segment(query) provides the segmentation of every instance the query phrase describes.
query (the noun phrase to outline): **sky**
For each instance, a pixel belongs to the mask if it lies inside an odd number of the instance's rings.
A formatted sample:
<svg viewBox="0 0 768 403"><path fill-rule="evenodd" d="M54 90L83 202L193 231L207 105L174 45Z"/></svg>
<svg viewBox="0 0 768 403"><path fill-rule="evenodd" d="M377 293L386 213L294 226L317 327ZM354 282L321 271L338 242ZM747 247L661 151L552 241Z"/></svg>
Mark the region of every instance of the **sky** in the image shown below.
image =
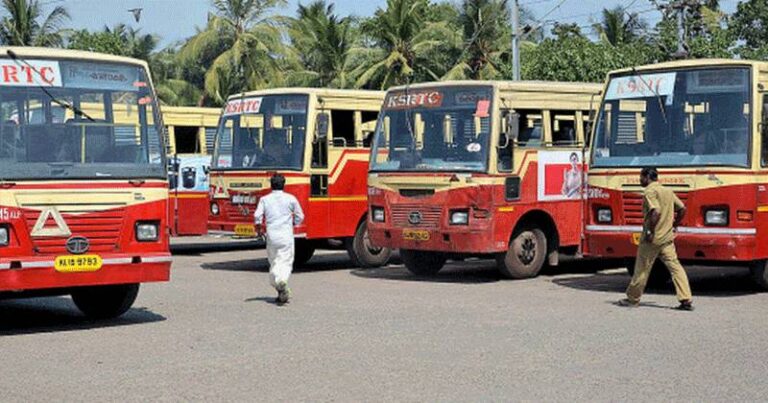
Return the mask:
<svg viewBox="0 0 768 403"><path fill-rule="evenodd" d="M202 27L206 24L207 13L213 9L210 0L41 0L48 8L59 4L65 6L70 14L69 28L95 30L121 23L140 29L142 33L157 34L161 40L160 45L163 47L194 35L197 27ZM658 20L660 16L648 0L519 0L522 5L532 12L539 19L546 21L556 20L566 23L576 23L581 26L587 26L598 20L601 9L619 5L629 6L631 11L640 13L642 17L652 23ZM386 0L337 0L331 2L335 4L337 14L344 15L367 16L386 4ZM311 0L288 0L288 5L277 12L284 15L294 16L298 2L306 4ZM738 1L734 0L721 0L721 7L728 12L734 12ZM143 8L140 22L136 23L128 9Z"/></svg>

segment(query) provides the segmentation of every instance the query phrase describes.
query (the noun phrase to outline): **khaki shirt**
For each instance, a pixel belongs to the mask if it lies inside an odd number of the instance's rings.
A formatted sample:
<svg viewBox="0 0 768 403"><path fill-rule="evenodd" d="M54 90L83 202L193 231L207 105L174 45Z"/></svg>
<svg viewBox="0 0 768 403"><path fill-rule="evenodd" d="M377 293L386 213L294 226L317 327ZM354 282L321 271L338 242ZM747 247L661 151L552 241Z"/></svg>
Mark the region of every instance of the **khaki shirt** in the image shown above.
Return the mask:
<svg viewBox="0 0 768 403"><path fill-rule="evenodd" d="M660 217L655 229L655 235L652 244L657 245L663 245L673 241L675 236L673 230L675 212L685 207L682 201L676 196L672 190L664 187L657 182L653 182L645 188L643 195L643 213L644 217L643 232L641 239L645 243L645 236L650 228L649 224L651 211L656 210Z"/></svg>

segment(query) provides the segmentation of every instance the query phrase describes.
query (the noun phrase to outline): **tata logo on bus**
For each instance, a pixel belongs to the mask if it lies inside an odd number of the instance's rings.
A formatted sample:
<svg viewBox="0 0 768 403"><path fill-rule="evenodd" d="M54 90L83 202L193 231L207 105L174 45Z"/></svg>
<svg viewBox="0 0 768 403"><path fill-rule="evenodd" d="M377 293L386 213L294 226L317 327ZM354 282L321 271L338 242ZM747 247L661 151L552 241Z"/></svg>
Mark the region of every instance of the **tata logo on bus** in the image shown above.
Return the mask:
<svg viewBox="0 0 768 403"><path fill-rule="evenodd" d="M37 86L62 87L61 71L58 62L38 60L29 60L28 63L21 64L11 60L0 60L0 85L7 86Z"/></svg>
<svg viewBox="0 0 768 403"><path fill-rule="evenodd" d="M233 100L228 102L225 107L224 114L225 116L229 115L249 113L258 113L262 102L262 98L261 97L257 98L253 98Z"/></svg>
<svg viewBox="0 0 768 403"><path fill-rule="evenodd" d="M385 101L384 108L390 110L407 109L421 107L432 108L441 106L443 101L443 93L436 91L418 91L410 92L400 92L388 95Z"/></svg>

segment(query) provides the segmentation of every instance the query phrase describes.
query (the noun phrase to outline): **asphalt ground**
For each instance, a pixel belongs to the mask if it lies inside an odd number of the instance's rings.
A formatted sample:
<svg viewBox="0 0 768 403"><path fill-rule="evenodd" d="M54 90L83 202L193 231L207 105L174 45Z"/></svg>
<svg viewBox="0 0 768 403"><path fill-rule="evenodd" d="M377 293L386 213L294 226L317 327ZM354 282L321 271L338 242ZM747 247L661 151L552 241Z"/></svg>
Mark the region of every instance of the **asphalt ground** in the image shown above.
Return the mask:
<svg viewBox="0 0 768 403"><path fill-rule="evenodd" d="M171 283L143 285L134 308L121 318L101 323L85 320L66 297L0 301L0 386L3 401L460 401L511 400L546 401L754 401L766 399L768 294L756 291L745 270L689 269L697 311L674 312L675 299L671 289L646 295L642 308L615 307L629 279L625 272L597 262L569 262L530 281L503 281L488 260L451 263L435 277L413 277L399 264L372 270L353 268L343 252L323 252L290 279L295 299L287 306L276 306L268 284L267 263L262 250L204 252L196 249L175 258Z"/></svg>

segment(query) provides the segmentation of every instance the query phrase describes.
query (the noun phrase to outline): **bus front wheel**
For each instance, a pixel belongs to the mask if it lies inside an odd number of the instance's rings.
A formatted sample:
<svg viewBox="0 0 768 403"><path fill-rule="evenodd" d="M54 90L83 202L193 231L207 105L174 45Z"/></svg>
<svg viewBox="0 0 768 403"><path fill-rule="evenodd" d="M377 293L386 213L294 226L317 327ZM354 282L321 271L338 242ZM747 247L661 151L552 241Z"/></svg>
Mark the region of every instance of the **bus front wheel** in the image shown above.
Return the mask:
<svg viewBox="0 0 768 403"><path fill-rule="evenodd" d="M764 290L768 290L768 261L756 261L750 269L752 277L754 281L760 288Z"/></svg>
<svg viewBox="0 0 768 403"><path fill-rule="evenodd" d="M346 239L345 244L350 258L355 266L366 268L373 268L380 267L386 264L389 260L392 252L390 248L380 247L372 244L370 240L369 235L365 221L362 221L357 228L354 237Z"/></svg>
<svg viewBox="0 0 768 403"><path fill-rule="evenodd" d="M419 275L433 275L438 273L443 267L446 261L446 256L440 253L414 250L400 249L400 256L405 266L412 274Z"/></svg>
<svg viewBox="0 0 768 403"><path fill-rule="evenodd" d="M108 319L115 318L125 313L132 306L136 299L139 289L139 284L123 284L121 285L111 285L105 286L83 287L73 291L71 295L74 303L81 312L90 318L97 319Z"/></svg>
<svg viewBox="0 0 768 403"><path fill-rule="evenodd" d="M501 274L510 279L523 279L536 277L540 271L544 264L547 253L547 241L546 236L543 231L537 228L524 228L524 229L516 231L509 245L507 252L497 256L497 265Z"/></svg>
<svg viewBox="0 0 768 403"><path fill-rule="evenodd" d="M310 241L305 239L296 239L294 246L294 267L300 267L306 264L312 257L314 253L316 248L314 244Z"/></svg>

